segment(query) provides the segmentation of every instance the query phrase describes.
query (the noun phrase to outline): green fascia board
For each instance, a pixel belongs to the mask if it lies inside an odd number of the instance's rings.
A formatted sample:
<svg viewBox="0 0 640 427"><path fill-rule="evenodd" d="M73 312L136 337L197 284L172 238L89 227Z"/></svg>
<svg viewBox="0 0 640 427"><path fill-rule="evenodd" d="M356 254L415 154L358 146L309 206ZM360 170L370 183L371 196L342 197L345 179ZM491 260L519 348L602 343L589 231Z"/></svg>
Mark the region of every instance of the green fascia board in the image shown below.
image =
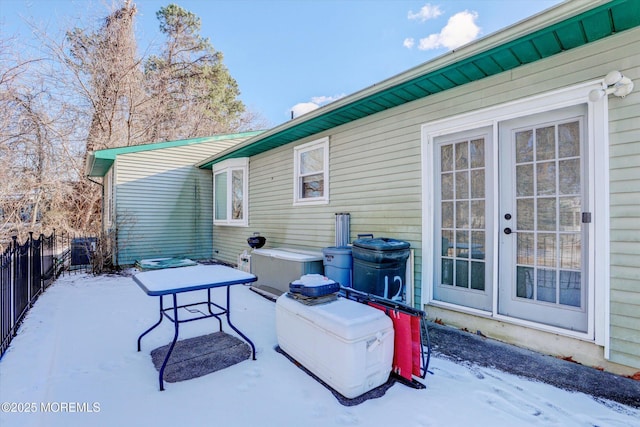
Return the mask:
<svg viewBox="0 0 640 427"><path fill-rule="evenodd" d="M216 163L230 158L249 157L332 128L402 104L516 68L601 39L625 30L640 26L640 0L622 0L602 1L595 0L585 2L571 1L563 3L526 20L460 48L391 78L280 125L202 162L199 167L209 169Z"/></svg>
<svg viewBox="0 0 640 427"><path fill-rule="evenodd" d="M104 177L115 161L117 156L125 154L149 151L161 149L179 147L198 144L206 142L222 141L224 140L255 137L265 131L251 131L239 133L218 135L190 139L170 141L146 144L97 150L89 153L88 158L86 174L89 177Z"/></svg>

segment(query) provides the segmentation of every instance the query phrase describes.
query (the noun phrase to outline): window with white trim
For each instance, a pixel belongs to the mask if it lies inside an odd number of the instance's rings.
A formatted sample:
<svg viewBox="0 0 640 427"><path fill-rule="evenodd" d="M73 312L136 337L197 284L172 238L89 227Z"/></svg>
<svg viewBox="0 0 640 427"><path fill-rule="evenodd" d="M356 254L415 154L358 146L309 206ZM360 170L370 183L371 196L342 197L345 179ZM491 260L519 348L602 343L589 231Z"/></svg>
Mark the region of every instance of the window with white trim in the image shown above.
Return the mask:
<svg viewBox="0 0 640 427"><path fill-rule="evenodd" d="M213 219L214 225L229 226L248 226L248 158L242 158L238 159L230 159L214 165L212 169L213 175Z"/></svg>
<svg viewBox="0 0 640 427"><path fill-rule="evenodd" d="M294 205L315 204L326 204L329 200L329 172L328 164L329 138L327 137L294 147Z"/></svg>

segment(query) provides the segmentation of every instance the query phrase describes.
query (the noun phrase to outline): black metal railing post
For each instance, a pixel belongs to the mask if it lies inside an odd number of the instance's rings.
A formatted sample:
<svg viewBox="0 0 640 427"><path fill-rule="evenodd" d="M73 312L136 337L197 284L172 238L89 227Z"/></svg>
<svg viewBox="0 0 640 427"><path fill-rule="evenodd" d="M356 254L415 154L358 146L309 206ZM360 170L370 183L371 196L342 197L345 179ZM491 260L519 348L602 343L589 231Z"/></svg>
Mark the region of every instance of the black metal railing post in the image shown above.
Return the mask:
<svg viewBox="0 0 640 427"><path fill-rule="evenodd" d="M12 261L14 248L11 241L8 246L0 256L0 339L0 357L5 352L8 347L12 337L13 316L12 311L13 306L12 301Z"/></svg>

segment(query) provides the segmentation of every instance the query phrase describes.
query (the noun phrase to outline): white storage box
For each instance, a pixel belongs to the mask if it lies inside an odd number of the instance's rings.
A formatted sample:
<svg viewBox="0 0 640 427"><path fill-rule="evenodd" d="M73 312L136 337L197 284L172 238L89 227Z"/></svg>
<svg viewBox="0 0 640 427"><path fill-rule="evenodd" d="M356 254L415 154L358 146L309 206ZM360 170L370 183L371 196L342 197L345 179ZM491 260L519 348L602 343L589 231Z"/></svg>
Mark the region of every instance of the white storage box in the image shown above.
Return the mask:
<svg viewBox="0 0 640 427"><path fill-rule="evenodd" d="M252 288L271 295L274 299L284 293L289 291L289 284L304 275L309 274L323 274L323 256L321 252L298 249L286 248L273 248L265 249L254 249L251 254L251 273L257 276L257 280L252 286Z"/></svg>
<svg viewBox="0 0 640 427"><path fill-rule="evenodd" d="M386 382L391 372L394 348L394 332L391 319L381 311L366 305L340 297L335 301L321 305L309 306L301 303L284 294L276 300L276 328L278 343L281 349L335 390L347 398L354 398Z"/></svg>

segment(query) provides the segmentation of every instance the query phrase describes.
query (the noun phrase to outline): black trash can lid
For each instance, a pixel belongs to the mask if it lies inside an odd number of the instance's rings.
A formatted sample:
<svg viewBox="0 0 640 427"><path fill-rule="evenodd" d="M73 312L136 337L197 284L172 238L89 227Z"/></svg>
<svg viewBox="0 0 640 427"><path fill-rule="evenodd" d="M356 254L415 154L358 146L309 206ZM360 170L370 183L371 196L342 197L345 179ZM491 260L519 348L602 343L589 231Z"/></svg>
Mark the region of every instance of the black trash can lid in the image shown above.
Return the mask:
<svg viewBox="0 0 640 427"><path fill-rule="evenodd" d="M357 247L367 249L381 251L388 251L408 249L410 247L410 243L408 242L391 238L383 238L369 238L357 239L353 241L353 245Z"/></svg>

